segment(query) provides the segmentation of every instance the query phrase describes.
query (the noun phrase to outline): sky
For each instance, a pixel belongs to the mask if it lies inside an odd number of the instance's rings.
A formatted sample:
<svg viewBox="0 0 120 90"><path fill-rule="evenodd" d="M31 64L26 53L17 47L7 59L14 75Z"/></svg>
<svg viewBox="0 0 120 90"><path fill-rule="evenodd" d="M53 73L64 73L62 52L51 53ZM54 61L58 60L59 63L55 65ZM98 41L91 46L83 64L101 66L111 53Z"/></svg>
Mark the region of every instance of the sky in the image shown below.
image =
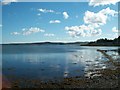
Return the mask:
<svg viewBox="0 0 120 90"><path fill-rule="evenodd" d="M20 43L29 42L27 43L34 42L43 42L47 41L52 42L74 42L78 41L82 42L87 41L93 41L102 38L114 39L114 38L118 37L118 16L119 12L118 7L118 0L114 0L114 3L109 0L106 1L108 2L104 2L104 0L101 0L99 3L98 0L89 0L89 2L19 2L15 0L3 0L2 5L2 21L0 25L0 29L2 32L2 40L0 40L1 43Z"/></svg>

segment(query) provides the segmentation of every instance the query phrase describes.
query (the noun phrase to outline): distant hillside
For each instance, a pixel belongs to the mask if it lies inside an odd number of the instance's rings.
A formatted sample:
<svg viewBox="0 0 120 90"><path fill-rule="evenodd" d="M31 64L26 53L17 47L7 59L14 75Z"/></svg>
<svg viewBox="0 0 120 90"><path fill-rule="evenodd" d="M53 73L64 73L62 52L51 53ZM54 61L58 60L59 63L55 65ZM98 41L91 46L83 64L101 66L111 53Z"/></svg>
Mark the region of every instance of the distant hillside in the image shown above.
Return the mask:
<svg viewBox="0 0 120 90"><path fill-rule="evenodd" d="M108 40L107 38L103 39L98 39L97 41L91 42L90 42L87 44L81 45L84 46L120 46L120 35L119 37L112 40Z"/></svg>
<svg viewBox="0 0 120 90"><path fill-rule="evenodd" d="M44 45L42 44L47 45L81 45L88 44L88 42L70 42L66 43L62 42L37 42L35 43L16 43L2 44L3 45Z"/></svg>

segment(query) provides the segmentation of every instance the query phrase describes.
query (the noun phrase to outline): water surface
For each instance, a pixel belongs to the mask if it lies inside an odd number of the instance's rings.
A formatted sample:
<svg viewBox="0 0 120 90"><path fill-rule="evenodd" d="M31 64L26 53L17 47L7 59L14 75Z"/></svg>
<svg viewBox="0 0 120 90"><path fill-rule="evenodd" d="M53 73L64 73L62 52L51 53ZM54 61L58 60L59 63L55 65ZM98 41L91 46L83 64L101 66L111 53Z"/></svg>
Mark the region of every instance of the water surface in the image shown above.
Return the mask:
<svg viewBox="0 0 120 90"><path fill-rule="evenodd" d="M2 57L3 71L2 71L4 76L10 81L16 80L16 79L20 78L31 79L35 79L44 81L55 80L61 80L65 77L84 76L85 74L85 72L91 64L92 65L96 65L96 69L98 64L102 67L98 67L100 68L105 67L105 64L101 63L102 61L106 61L107 59L101 53L96 51L98 48L101 49L117 49L117 47L90 47L75 45L3 45L2 50L3 48ZM92 66L90 67L93 68Z"/></svg>

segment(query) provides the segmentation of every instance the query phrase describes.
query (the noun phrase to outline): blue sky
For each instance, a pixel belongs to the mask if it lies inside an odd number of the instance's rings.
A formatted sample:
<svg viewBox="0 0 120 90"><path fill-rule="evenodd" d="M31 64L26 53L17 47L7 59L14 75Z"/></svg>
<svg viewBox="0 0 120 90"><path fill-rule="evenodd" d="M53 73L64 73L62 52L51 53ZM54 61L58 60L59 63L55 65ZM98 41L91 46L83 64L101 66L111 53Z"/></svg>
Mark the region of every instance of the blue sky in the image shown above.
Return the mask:
<svg viewBox="0 0 120 90"><path fill-rule="evenodd" d="M107 38L112 39L116 37L117 37L118 27L118 18L117 14L118 10L118 4L114 5L112 4L108 5L96 6L89 5L89 2L40 2L15 2L17 3L12 3L7 5L3 5L2 8L2 32L3 38L2 43L22 42L36 42L53 41L57 42L59 41L64 42L83 41L91 41L95 40L99 38ZM108 11L107 13L104 11Z"/></svg>

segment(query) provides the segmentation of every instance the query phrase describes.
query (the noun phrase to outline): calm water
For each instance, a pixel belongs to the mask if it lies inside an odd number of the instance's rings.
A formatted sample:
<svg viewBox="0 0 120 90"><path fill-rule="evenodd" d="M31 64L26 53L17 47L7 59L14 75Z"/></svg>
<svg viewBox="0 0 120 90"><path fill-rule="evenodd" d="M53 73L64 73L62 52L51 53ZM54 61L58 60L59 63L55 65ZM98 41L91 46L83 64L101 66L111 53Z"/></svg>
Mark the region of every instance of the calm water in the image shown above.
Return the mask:
<svg viewBox="0 0 120 90"><path fill-rule="evenodd" d="M51 80L60 80L64 78L64 77L83 76L85 75L85 72L88 68L89 65L90 67L89 68L94 68L92 66L98 64L98 62L101 67L99 68L102 68L106 66L100 61L105 61L107 60L101 53L96 51L96 49L117 49L117 47L87 47L75 45L3 45L2 50L3 48L2 61L3 75L10 81L20 78L30 79L34 79L46 81Z"/></svg>

